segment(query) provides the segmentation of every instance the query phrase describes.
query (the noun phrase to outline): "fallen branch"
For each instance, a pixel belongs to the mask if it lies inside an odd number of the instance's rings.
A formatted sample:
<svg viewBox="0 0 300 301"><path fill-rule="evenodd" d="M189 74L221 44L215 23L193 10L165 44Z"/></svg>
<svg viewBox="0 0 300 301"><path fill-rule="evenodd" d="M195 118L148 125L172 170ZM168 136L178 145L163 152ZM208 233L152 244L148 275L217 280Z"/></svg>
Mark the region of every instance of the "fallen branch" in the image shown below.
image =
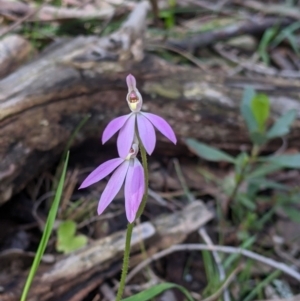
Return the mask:
<svg viewBox="0 0 300 301"><path fill-rule="evenodd" d="M285 264L269 258L263 256L248 250L240 248L225 246L212 245L196 244L184 244L180 245L175 245L169 248L159 252L153 255L149 258L145 260L138 265L129 273L127 279L128 283L135 275L152 262L168 255L175 252L183 251L200 250L217 251L232 254L239 254L277 269L294 278L300 282L300 273L299 273Z"/></svg>

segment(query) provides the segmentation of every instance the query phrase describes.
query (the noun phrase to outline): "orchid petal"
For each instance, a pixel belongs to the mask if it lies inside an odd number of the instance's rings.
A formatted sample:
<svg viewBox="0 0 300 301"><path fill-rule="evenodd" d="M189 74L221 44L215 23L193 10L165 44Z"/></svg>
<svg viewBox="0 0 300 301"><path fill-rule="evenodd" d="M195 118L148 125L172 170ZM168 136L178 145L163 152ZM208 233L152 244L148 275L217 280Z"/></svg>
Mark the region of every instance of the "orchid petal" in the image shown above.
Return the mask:
<svg viewBox="0 0 300 301"><path fill-rule="evenodd" d="M137 212L141 203L145 189L144 169L138 159L135 158L133 162L130 162L130 164L126 178L125 183L125 206L127 219L131 224L135 220Z"/></svg>
<svg viewBox="0 0 300 301"><path fill-rule="evenodd" d="M131 114L131 115L128 119L125 124L121 129L118 136L117 143L118 152L120 157L122 158L126 158L129 153L131 147L133 142L135 130L135 114Z"/></svg>
<svg viewBox="0 0 300 301"><path fill-rule="evenodd" d="M113 159L106 162L97 167L93 172L91 172L83 182L79 188L80 189L85 188L101 180L107 176L108 175L121 164L124 160L125 159L119 158L115 158L117 159Z"/></svg>
<svg viewBox="0 0 300 301"><path fill-rule="evenodd" d="M121 188L128 170L129 165L129 161L124 161L116 170L111 177L108 182L101 196L98 206L98 214L100 215L107 207L112 201L115 197Z"/></svg>
<svg viewBox="0 0 300 301"><path fill-rule="evenodd" d="M156 136L154 128L152 124L146 117L141 114L137 114L137 121L139 136L148 154L151 155L155 147L156 141Z"/></svg>
<svg viewBox="0 0 300 301"><path fill-rule="evenodd" d="M102 137L102 144L103 144L109 140L116 132L122 128L127 120L130 116L130 114L122 116L121 116L114 119L108 124L104 130Z"/></svg>
<svg viewBox="0 0 300 301"><path fill-rule="evenodd" d="M162 118L156 115L151 113L147 113L143 112L142 114L149 119L154 126L166 137L175 144L177 143L177 140L174 132L170 125Z"/></svg>
<svg viewBox="0 0 300 301"><path fill-rule="evenodd" d="M128 88L129 91L136 89L136 80L134 76L130 74L126 77L126 81Z"/></svg>

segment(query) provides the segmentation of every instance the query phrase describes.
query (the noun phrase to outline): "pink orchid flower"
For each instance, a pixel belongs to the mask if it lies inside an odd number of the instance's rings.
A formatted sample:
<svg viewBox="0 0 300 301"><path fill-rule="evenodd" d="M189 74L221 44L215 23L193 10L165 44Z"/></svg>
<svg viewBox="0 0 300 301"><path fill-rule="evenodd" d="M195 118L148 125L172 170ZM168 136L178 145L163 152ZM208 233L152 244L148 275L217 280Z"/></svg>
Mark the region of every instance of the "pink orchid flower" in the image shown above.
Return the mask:
<svg viewBox="0 0 300 301"><path fill-rule="evenodd" d="M169 124L162 118L154 114L150 113L141 112L143 100L141 95L136 87L136 81L133 75L129 74L126 79L128 89L128 93L126 98L129 106L132 112L130 114L118 117L114 119L108 124L103 133L102 140L103 145L106 142L119 130L119 134L117 140L117 146L120 157L124 157L128 154L134 139L136 129L144 147L148 154L151 155L155 147L156 141L155 127L165 136L175 144L177 141L174 132Z"/></svg>
<svg viewBox="0 0 300 301"><path fill-rule="evenodd" d="M125 181L125 187L124 191L125 197L125 207L127 219L131 223L135 220L136 214L139 208L145 190L144 169L136 156L138 152L138 145L134 143L125 159L121 158L116 158L108 161L102 164L98 167L84 180L79 189L85 188L101 180L111 173L113 172L100 198L98 206L98 215L102 214L103 212L116 196Z"/></svg>

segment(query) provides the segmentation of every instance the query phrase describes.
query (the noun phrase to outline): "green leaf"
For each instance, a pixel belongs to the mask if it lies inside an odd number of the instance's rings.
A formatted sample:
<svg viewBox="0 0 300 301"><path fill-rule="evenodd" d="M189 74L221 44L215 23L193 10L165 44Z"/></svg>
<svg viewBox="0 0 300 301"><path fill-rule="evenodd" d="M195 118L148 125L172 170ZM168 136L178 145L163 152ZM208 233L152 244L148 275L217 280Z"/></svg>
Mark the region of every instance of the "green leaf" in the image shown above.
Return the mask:
<svg viewBox="0 0 300 301"><path fill-rule="evenodd" d="M280 276L282 272L278 270L276 270L270 274L264 279L260 281L256 287L252 289L248 295L243 298L243 301L249 301L253 300L256 295L259 296L260 292L263 291L264 287L265 287L271 283L272 281Z"/></svg>
<svg viewBox="0 0 300 301"><path fill-rule="evenodd" d="M274 205L269 211L265 212L261 218L257 221L255 225L256 225L256 229L262 229L266 223L270 221L273 216L275 212L276 207Z"/></svg>
<svg viewBox="0 0 300 301"><path fill-rule="evenodd" d="M87 237L83 235L81 235L75 236L76 230L76 224L74 221L69 220L62 222L59 226L57 233L58 236L56 250L62 252L66 254L74 251L83 247L87 244Z"/></svg>
<svg viewBox="0 0 300 301"><path fill-rule="evenodd" d="M63 222L59 225L57 232L58 230L58 238L61 239L66 239L74 236L76 231L76 224L74 221L68 220Z"/></svg>
<svg viewBox="0 0 300 301"><path fill-rule="evenodd" d="M171 283L163 283L154 286L139 293L133 296L124 299L121 301L146 301L151 299L162 293L166 290L174 288L178 289L184 294L188 301L194 301L194 300L189 292L183 287L179 285Z"/></svg>
<svg viewBox="0 0 300 301"><path fill-rule="evenodd" d="M52 203L47 219L41 240L38 247L35 257L25 284L20 301L25 301L35 274L37 270L48 243L52 230L56 217L59 205L63 190L69 156L69 152L67 152L65 161L59 182L56 191L53 203Z"/></svg>
<svg viewBox="0 0 300 301"><path fill-rule="evenodd" d="M259 158L266 161L274 163L282 167L286 168L299 169L300 167L300 153L296 153L298 154L284 155L274 156L263 158Z"/></svg>
<svg viewBox="0 0 300 301"><path fill-rule="evenodd" d="M287 39L290 43L293 49L298 56L299 54L299 47L297 44L297 38L294 32L300 28L300 21L298 21L288 26L282 30L281 31L276 37L272 43L272 47L274 48L278 46L283 40Z"/></svg>
<svg viewBox="0 0 300 301"><path fill-rule="evenodd" d="M230 255L224 260L224 267L225 269L228 268L233 265L234 261L240 257L241 255L239 253L235 253ZM246 249L250 248L254 244L256 240L256 236L254 235L245 241L241 244L240 248Z"/></svg>
<svg viewBox="0 0 300 301"><path fill-rule="evenodd" d="M252 172L250 174L246 175L246 179L250 179L262 177L274 172L278 171L279 170L283 167L277 164L265 164L258 167Z"/></svg>
<svg viewBox="0 0 300 301"><path fill-rule="evenodd" d="M63 250L60 251L63 251L65 255L66 254L73 252L85 246L86 246L88 241L86 236L82 235L78 235L78 236L71 238L73 239L67 240L66 239L65 244L62 244Z"/></svg>
<svg viewBox="0 0 300 301"><path fill-rule="evenodd" d="M255 211L256 209L256 204L252 201L254 200L250 200L248 196L244 194L239 194L237 197L237 201L241 203L243 205L248 209L252 211Z"/></svg>
<svg viewBox="0 0 300 301"><path fill-rule="evenodd" d="M241 103L240 110L243 117L246 123L248 130L250 133L255 131L258 127L258 125L252 112L251 108L251 104L252 100L255 96L255 92L253 88L251 87L247 87L244 91Z"/></svg>
<svg viewBox="0 0 300 301"><path fill-rule="evenodd" d="M293 204L297 204L298 206L300 197L300 192L296 193L292 193L292 195L290 195L290 197L289 202Z"/></svg>
<svg viewBox="0 0 300 301"><path fill-rule="evenodd" d="M282 208L284 211L292 221L300 223L300 211L295 208L284 206Z"/></svg>
<svg viewBox="0 0 300 301"><path fill-rule="evenodd" d="M267 138L270 139L283 136L289 133L290 127L294 121L296 117L296 110L292 109L294 110L290 110L283 115L276 121L268 132L267 134Z"/></svg>
<svg viewBox="0 0 300 301"><path fill-rule="evenodd" d="M258 186L257 183L253 182L250 180L251 181L247 181L247 189L246 193L248 197L248 198L255 199L257 195L260 190L259 184Z"/></svg>
<svg viewBox="0 0 300 301"><path fill-rule="evenodd" d="M210 294L211 291L216 291L219 286L220 281L218 273L214 264L214 261L211 253L212 252L203 250L201 253L202 253L202 259L204 264L204 268L206 277L207 283L206 287L202 290L202 295L205 295Z"/></svg>
<svg viewBox="0 0 300 301"><path fill-rule="evenodd" d="M258 125L258 129L262 132L264 131L266 122L269 116L270 112L270 105L269 98L264 94L256 94L251 103L251 109L256 121Z"/></svg>
<svg viewBox="0 0 300 301"><path fill-rule="evenodd" d="M213 162L223 161L233 163L235 163L235 159L233 157L226 153L222 151L199 142L194 139L190 138L188 138L187 140L186 138L186 143L190 150L200 157L209 161L215 161Z"/></svg>
<svg viewBox="0 0 300 301"><path fill-rule="evenodd" d="M286 38L289 42L294 51L298 56L299 54L299 48L297 38L297 36L293 34L289 33L287 33Z"/></svg>
<svg viewBox="0 0 300 301"><path fill-rule="evenodd" d="M270 58L268 52L268 48L270 43L273 39L277 33L278 29L278 26L274 26L270 28L269 28L265 31L259 44L258 49L259 54L263 61L268 67L270 60Z"/></svg>
<svg viewBox="0 0 300 301"><path fill-rule="evenodd" d="M250 183L253 183L258 185L260 189L260 190L269 189L285 190L289 190L287 186L283 184L279 183L275 181L270 180L263 178L258 178L250 180Z"/></svg>

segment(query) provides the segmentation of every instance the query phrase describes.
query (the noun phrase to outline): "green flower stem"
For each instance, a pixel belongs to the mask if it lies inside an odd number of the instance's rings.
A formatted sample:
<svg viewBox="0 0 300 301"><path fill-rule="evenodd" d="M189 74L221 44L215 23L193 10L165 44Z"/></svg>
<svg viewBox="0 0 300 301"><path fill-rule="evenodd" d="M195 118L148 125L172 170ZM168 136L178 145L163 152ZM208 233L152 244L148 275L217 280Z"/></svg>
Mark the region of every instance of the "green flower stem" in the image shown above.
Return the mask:
<svg viewBox="0 0 300 301"><path fill-rule="evenodd" d="M244 165L241 170L240 174L237 181L232 193L228 199L227 200L226 205L224 209L224 215L227 215L227 213L230 203L232 203L236 197L236 196L241 185L244 181L246 174L247 168L253 164L256 160L260 150L258 145L253 145L249 159Z"/></svg>
<svg viewBox="0 0 300 301"><path fill-rule="evenodd" d="M134 225L134 223L128 223L126 235L126 239L125 246L123 261L122 271L120 283L116 298L116 301L120 301L122 298L122 297L124 290L126 278L128 272L129 262L130 252L131 242L131 238Z"/></svg>
<svg viewBox="0 0 300 301"><path fill-rule="evenodd" d="M134 223L129 223L127 227L126 238L124 254L123 261L122 271L120 283L116 298L116 301L120 301L122 298L124 290L129 264L130 251L131 243L131 238L134 225ZM146 203L148 195L148 174L147 157L146 152L141 142L140 145L140 149L142 160L142 164L144 169L145 181L145 191L142 200L141 204L137 213L136 218L137 219L141 216L144 210Z"/></svg>

